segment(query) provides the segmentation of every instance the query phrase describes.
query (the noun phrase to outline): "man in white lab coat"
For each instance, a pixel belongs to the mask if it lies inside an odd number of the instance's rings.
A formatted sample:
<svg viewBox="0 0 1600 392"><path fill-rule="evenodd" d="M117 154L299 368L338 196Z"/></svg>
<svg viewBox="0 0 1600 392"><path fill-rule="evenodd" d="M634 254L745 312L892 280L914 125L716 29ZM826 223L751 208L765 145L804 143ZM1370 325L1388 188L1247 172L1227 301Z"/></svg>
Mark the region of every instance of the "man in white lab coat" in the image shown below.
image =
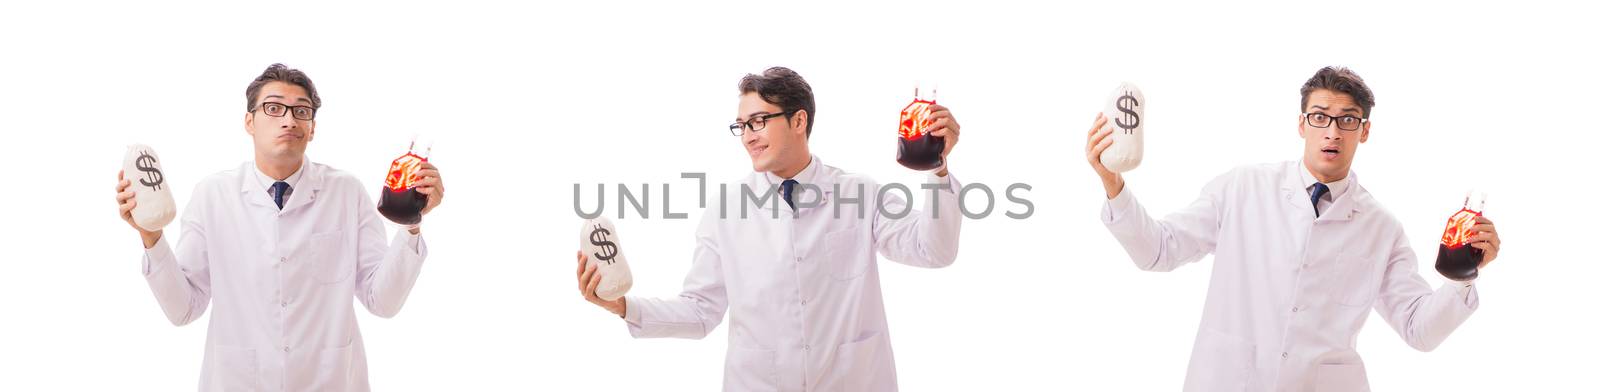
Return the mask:
<svg viewBox="0 0 1600 392"><path fill-rule="evenodd" d="M1477 308L1478 298L1473 282L1447 281L1435 290L1420 275L1417 257L1398 220L1371 196L1350 170L1358 146L1368 140L1374 96L1359 76L1342 66L1320 69L1303 87L1298 132L1305 142L1301 160L1239 167L1212 180L1194 203L1157 221L1147 215L1119 174L1108 171L1098 159L1111 143L1106 118L1099 116L1088 134L1087 160L1101 178L1107 197L1101 219L1140 269L1165 272L1214 254L1210 288L1187 372L1185 391L1277 390L1275 391L1368 390L1363 362L1354 348L1357 334L1373 308L1416 350L1433 350ZM1490 219L1479 217L1471 245L1485 252L1480 268L1495 259L1501 242Z"/></svg>
<svg viewBox="0 0 1600 392"><path fill-rule="evenodd" d="M348 391L369 389L363 344L355 318L352 296L378 316L391 317L399 312L418 275L427 252L417 226L404 227L386 243L386 230L364 185L350 174L306 159L304 150L315 135L315 116L322 103L311 80L302 72L275 63L247 86L244 128L254 142L254 160L199 181L181 218L181 235L174 250L162 231L145 231L132 223L130 212L135 205L129 181L120 179L117 188L122 218L141 233L144 249L142 272L168 319L177 326L199 319L213 301L200 383L200 390ZM425 163L419 173L418 192L428 196L425 214L441 203L444 189L436 167Z"/></svg>
<svg viewBox="0 0 1600 392"><path fill-rule="evenodd" d="M737 118L730 128L751 160L755 171L729 189L738 198L707 209L695 236L697 246L681 294L672 298L625 297L606 302L594 295L599 280L583 252L578 252L578 287L587 300L623 318L633 337L704 338L730 313L729 345L724 368L725 391L896 391L896 376L875 255L908 265L935 268L951 265L957 256L961 216L954 191L959 188L944 167L931 171L921 186L926 195L912 203L870 179L826 165L809 151L808 142L816 111L811 88L795 71L776 66L759 75L749 74L741 80ZM945 107L935 105L930 134L945 138L945 158L959 139L960 127ZM753 201L736 188L780 197ZM911 208L914 203L929 206L919 210Z"/></svg>

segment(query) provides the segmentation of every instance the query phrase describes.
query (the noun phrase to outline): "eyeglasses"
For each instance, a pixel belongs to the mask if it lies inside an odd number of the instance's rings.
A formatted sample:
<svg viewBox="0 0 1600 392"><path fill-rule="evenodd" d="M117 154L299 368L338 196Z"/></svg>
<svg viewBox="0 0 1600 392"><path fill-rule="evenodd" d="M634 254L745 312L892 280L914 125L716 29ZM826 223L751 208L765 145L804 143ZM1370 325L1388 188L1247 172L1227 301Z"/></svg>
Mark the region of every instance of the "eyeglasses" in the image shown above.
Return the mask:
<svg viewBox="0 0 1600 392"><path fill-rule="evenodd" d="M315 115L315 109L310 106L292 106L274 102L265 102L258 105L258 109L270 116L277 117L283 117L285 114L292 113L293 118L300 120L307 121L313 120Z"/></svg>
<svg viewBox="0 0 1600 392"><path fill-rule="evenodd" d="M1314 127L1321 128L1327 128L1332 124L1337 122L1337 128L1343 131L1355 131L1359 129L1361 125L1365 123L1367 119L1355 116L1343 116L1335 117L1320 112L1302 113L1308 124Z"/></svg>
<svg viewBox="0 0 1600 392"><path fill-rule="evenodd" d="M750 119L742 122L736 121L729 125L729 131L734 136L742 136L745 130L752 132L758 132L764 129L768 120L769 119L780 116L786 116L795 113L795 111L785 111L785 112L766 114L758 114L752 115Z"/></svg>

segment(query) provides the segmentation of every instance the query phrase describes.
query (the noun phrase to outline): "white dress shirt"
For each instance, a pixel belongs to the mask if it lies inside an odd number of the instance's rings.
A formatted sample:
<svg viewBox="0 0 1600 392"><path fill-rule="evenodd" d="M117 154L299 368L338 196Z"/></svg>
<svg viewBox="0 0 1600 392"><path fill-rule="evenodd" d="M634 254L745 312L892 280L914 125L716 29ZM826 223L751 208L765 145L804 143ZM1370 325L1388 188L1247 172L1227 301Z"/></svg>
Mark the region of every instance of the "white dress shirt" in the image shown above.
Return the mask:
<svg viewBox="0 0 1600 392"><path fill-rule="evenodd" d="M898 389L879 279L876 254L906 265L937 268L951 265L957 256L961 215L954 190L959 189L953 179L929 174L929 184L950 185L941 190L925 190L918 183L906 187L925 196L912 200L916 210L909 210L901 189L880 193L881 185L868 178L823 165L814 155L807 167L794 178L802 185L795 187L796 213L775 193L766 202L756 203L744 198L740 189L728 189L728 202L707 209L695 236L697 245L682 293L674 298L627 297L625 319L633 337L704 338L730 313L729 345L724 370L724 389L731 391L888 391ZM785 180L766 173L752 173L741 182L759 196ZM892 215L908 213L899 220L876 213L881 194L884 211Z"/></svg>
<svg viewBox="0 0 1600 392"><path fill-rule="evenodd" d="M1317 200L1317 211L1327 211L1331 206L1333 200L1343 196L1344 192L1348 189L1350 181L1350 175L1340 180L1325 183L1323 184L1329 188L1328 192ZM1300 181L1307 193L1308 197L1313 193L1314 184L1319 183L1314 176L1302 164L1300 170L1298 170Z"/></svg>
<svg viewBox="0 0 1600 392"><path fill-rule="evenodd" d="M1418 272L1419 262L1398 221L1361 187L1354 172L1331 186L1320 217L1315 217L1307 190L1315 181L1300 161L1240 167L1211 181L1194 203L1157 221L1148 216L1128 188L1105 204L1101 218L1140 269L1165 272L1212 254L1214 259L1210 285L1185 384L1185 391L1253 391L1368 390L1363 362L1355 349L1357 334L1373 309L1411 346L1421 351L1431 351L1475 311L1478 299L1472 285L1449 281L1435 291Z"/></svg>
<svg viewBox="0 0 1600 392"><path fill-rule="evenodd" d="M286 183L288 187L284 189L282 198L285 203L289 200L297 186L305 165L303 164L290 175L281 181ZM267 189L269 200L271 200L275 197L272 192L272 186L280 180L275 179L261 171L259 167L255 167L253 171L255 174L255 178L262 188Z"/></svg>
<svg viewBox="0 0 1600 392"><path fill-rule="evenodd" d="M398 313L417 277L427 250L419 237L402 230L386 245L384 227L365 188L351 175L308 160L286 180L293 187L280 211L268 191L275 180L260 173L251 162L206 178L198 184L182 216L182 231L175 250L168 245L166 234L144 254L143 272L162 310L174 325L184 325L202 316L213 301L199 390L343 391L368 389L364 349L354 313L352 296L381 318Z"/></svg>

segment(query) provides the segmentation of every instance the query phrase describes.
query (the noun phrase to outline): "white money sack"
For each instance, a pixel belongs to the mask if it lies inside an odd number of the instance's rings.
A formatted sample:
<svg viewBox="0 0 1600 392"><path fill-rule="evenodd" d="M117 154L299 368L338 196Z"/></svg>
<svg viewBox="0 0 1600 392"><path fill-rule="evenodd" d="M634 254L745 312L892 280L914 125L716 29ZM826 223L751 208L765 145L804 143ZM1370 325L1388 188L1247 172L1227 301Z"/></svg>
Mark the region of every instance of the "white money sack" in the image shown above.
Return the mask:
<svg viewBox="0 0 1600 392"><path fill-rule="evenodd" d="M169 181L166 177L158 157L154 150L147 145L135 144L129 146L125 155L123 171L123 178L131 183L127 189L135 191L135 207L131 212L134 223L147 231L157 231L162 229L176 217L176 208Z"/></svg>
<svg viewBox="0 0 1600 392"><path fill-rule="evenodd" d="M1139 88L1131 83L1123 82L1110 96L1103 115L1108 119L1107 123L1113 130L1110 137L1114 142L1100 155L1100 162L1110 171L1120 173L1134 169L1141 163L1143 152L1143 134L1145 99Z"/></svg>
<svg viewBox="0 0 1600 392"><path fill-rule="evenodd" d="M596 295L603 300L612 301L622 297L632 286L631 271L626 260L620 249L620 243L615 225L607 218L601 216L593 219L585 220L579 234L580 249L587 258L587 262L596 266L600 281L596 289Z"/></svg>

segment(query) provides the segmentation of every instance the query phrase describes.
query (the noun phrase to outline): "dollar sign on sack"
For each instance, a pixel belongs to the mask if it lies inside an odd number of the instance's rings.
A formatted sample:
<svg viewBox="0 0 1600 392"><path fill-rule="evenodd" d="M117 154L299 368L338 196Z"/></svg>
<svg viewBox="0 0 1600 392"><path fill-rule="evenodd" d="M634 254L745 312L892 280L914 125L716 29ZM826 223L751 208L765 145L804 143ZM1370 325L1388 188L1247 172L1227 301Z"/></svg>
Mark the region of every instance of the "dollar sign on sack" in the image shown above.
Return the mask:
<svg viewBox="0 0 1600 392"><path fill-rule="evenodd" d="M618 250L615 243L606 239L610 231L601 226L596 225L595 230L591 232L590 239L591 244L600 247L599 252L595 253L595 257L605 262L609 265L613 263L613 259L617 256Z"/></svg>
<svg viewBox="0 0 1600 392"><path fill-rule="evenodd" d="M1133 129L1139 126L1140 120L1138 114L1132 110L1140 104L1137 99L1129 92L1125 92L1125 94L1117 100L1117 108L1124 114L1120 117L1113 120L1118 127L1123 129L1127 133L1131 134Z"/></svg>
<svg viewBox="0 0 1600 392"><path fill-rule="evenodd" d="M138 181L143 185L150 187L155 190L160 190L164 180L163 176L160 170L155 167L157 160L146 151L141 151L141 155L136 160L136 168L145 173L145 178L142 178Z"/></svg>

